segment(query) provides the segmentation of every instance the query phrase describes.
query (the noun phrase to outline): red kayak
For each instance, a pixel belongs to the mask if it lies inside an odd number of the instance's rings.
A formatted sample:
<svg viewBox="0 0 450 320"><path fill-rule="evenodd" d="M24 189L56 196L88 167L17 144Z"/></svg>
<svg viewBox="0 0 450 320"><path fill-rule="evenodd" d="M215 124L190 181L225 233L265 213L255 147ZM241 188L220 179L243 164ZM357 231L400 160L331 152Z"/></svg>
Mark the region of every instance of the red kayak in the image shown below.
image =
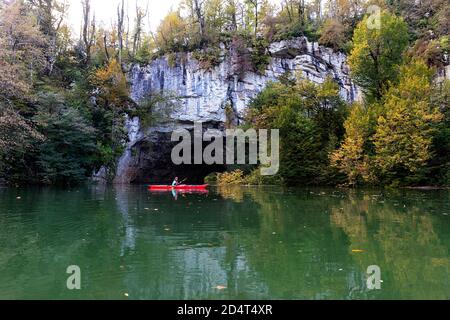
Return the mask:
<svg viewBox="0 0 450 320"><path fill-rule="evenodd" d="M164 185L152 185L148 186L149 191L150 190L161 191L182 190L206 190L206 189L208 186L208 184L203 184L205 185L180 185L176 186Z"/></svg>

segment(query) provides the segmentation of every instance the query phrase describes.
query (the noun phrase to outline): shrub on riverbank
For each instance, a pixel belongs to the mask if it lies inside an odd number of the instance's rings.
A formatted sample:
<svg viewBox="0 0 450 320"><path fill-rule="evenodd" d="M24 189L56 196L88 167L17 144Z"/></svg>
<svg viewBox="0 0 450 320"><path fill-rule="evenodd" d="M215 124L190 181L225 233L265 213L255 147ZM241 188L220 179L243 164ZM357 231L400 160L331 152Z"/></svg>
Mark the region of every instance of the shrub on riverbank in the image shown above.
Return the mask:
<svg viewBox="0 0 450 320"><path fill-rule="evenodd" d="M242 170L238 169L230 172L218 173L217 176L217 181L218 185L244 185L245 183L245 178L244 173Z"/></svg>

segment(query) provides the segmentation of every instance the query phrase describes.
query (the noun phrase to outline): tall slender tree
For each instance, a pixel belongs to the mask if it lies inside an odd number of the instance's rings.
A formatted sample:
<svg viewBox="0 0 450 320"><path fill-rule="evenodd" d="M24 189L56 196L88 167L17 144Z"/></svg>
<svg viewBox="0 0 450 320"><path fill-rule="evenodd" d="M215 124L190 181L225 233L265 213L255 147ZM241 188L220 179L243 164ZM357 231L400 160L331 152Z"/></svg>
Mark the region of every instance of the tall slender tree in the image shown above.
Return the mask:
<svg viewBox="0 0 450 320"><path fill-rule="evenodd" d="M83 15L82 32L82 40L85 53L85 62L90 64L91 56L91 49L94 42L96 31L95 13L91 14L91 0L82 0Z"/></svg>

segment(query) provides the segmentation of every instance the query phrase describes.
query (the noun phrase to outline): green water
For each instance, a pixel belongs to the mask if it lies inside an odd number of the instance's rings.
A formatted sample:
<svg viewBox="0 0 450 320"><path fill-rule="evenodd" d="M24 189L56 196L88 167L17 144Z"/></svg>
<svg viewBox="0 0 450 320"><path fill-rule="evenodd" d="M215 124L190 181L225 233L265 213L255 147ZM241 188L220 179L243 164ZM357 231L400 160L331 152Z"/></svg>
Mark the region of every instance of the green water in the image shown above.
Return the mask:
<svg viewBox="0 0 450 320"><path fill-rule="evenodd" d="M94 187L71 190L39 189L0 189L0 299L423 299L450 299L450 213L449 190L433 191L357 191L325 189L232 188L212 189L209 194L189 194L174 196L169 193L151 194L143 187ZM369 265L377 265L381 268L382 290L369 290L366 285L367 269ZM81 290L68 290L66 268L77 264L81 270Z"/></svg>

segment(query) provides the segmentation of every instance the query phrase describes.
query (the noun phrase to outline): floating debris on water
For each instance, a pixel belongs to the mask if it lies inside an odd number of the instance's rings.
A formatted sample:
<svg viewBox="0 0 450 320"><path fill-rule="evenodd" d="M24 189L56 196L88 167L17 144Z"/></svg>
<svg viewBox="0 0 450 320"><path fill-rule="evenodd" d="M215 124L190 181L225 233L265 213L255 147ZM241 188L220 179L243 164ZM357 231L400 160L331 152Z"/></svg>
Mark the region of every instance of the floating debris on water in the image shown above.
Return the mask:
<svg viewBox="0 0 450 320"><path fill-rule="evenodd" d="M228 287L221 285L219 285L215 287L215 289L220 290L228 289L226 288Z"/></svg>

